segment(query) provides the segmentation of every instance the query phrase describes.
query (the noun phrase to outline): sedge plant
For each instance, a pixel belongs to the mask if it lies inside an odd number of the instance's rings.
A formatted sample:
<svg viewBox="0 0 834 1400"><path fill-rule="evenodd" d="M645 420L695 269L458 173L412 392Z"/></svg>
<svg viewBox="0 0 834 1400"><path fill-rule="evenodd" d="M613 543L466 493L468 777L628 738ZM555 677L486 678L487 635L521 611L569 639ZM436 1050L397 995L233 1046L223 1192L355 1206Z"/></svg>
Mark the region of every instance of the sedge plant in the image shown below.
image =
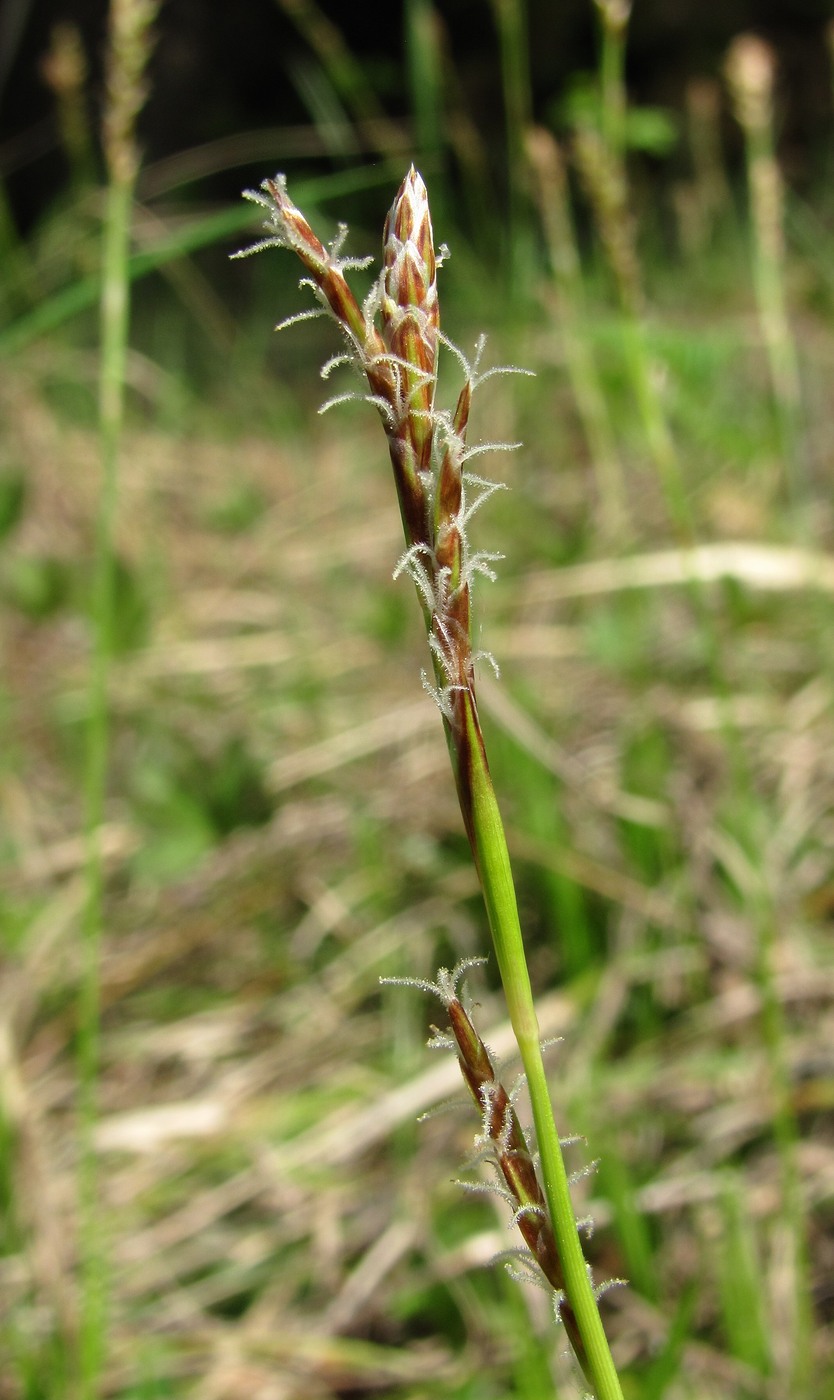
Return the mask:
<svg viewBox="0 0 834 1400"><path fill-rule="evenodd" d="M326 247L290 198L284 176L276 176L245 196L266 212L265 237L236 257L274 246L288 248L299 257L318 306L282 323L324 314L336 320L346 348L323 368L324 378L339 364L354 366L368 383L364 397L377 409L387 439L406 545L394 575L407 574L415 585L425 623L433 673L423 679L442 717L463 820L478 874L507 1005L530 1096L539 1166L519 1125L512 1102L456 993L461 970L440 973L436 984L424 984L439 996L447 1011L464 1077L483 1114L482 1142L490 1149L530 1252L532 1267L551 1289L585 1379L600 1400L621 1400L622 1392L599 1313L598 1296L583 1251L560 1140L554 1121L505 834L493 786L476 702L475 667L480 655L472 647L470 616L472 585L477 574L493 578L496 554L472 551L467 528L473 514L498 486L471 471L469 464L484 448L466 447L473 392L498 369L481 372L482 339L472 364L441 334L432 225L425 184L412 166L400 188L384 224L382 272L362 305L351 291L345 274L372 261L342 257L346 228ZM440 344L454 352L466 378L452 413L436 407L437 366ZM338 395L326 407L357 394Z"/></svg>
<svg viewBox="0 0 834 1400"><path fill-rule="evenodd" d="M754 285L762 334L766 350L781 450L784 457L788 499L795 505L801 461L801 392L797 352L788 317L785 283L784 184L775 152L774 90L777 60L771 46L754 34L740 34L733 42L727 54L726 75L735 114L744 136L750 204Z"/></svg>
<svg viewBox="0 0 834 1400"><path fill-rule="evenodd" d="M135 138L136 122L146 97L145 73L152 46L152 27L158 11L158 0L111 0L103 142L108 177L103 222L100 310L99 422L101 458L101 478L93 562L92 601L93 647L90 672L85 777L86 903L84 922L84 967L79 996L78 1023L81 1146L80 1171L82 1302L80 1324L79 1386L83 1400L90 1400L100 1392L104 1344L106 1300L105 1264L100 1223L94 1134L99 1063L100 1007L99 965L103 925L104 867L101 834L105 802L109 746L108 690L115 621L115 541L119 464L124 417L129 315L128 259L134 194L139 168L139 153Z"/></svg>
<svg viewBox="0 0 834 1400"><path fill-rule="evenodd" d="M585 189L612 276L621 314L621 332L627 371L651 461L657 475L673 525L682 543L691 543L691 532L678 457L659 388L659 377L646 338L643 287L635 223L630 202L626 161L627 103L624 75L626 37L631 10L630 0L595 0L601 31L598 123L581 118L574 133L573 156L582 184Z"/></svg>
<svg viewBox="0 0 834 1400"><path fill-rule="evenodd" d="M570 204L567 167L562 150L550 132L541 126L529 129L525 146L545 239L552 282L554 318L560 327L565 362L597 480L597 492L605 534L613 541L632 533L622 465L601 379L598 372L589 330L591 320L587 306L579 246Z"/></svg>

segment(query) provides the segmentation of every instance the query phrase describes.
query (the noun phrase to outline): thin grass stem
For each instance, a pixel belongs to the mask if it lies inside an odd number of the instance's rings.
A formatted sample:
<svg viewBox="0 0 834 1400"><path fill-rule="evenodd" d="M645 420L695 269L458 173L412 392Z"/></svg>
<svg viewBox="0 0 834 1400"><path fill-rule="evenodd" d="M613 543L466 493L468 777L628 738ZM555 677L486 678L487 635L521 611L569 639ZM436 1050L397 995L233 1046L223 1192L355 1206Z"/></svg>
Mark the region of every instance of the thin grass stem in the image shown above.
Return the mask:
<svg viewBox="0 0 834 1400"><path fill-rule="evenodd" d="M453 757L462 809L469 832L512 1026L518 1044L527 1081L542 1169L542 1180L561 1264L566 1299L574 1316L582 1348L576 1353L586 1377L600 1400L622 1400L622 1390L603 1327L577 1227L568 1178L543 1063L540 1034L531 987L506 839L474 705L468 707L466 728L460 745L467 763L461 779L461 752Z"/></svg>
<svg viewBox="0 0 834 1400"><path fill-rule="evenodd" d="M529 208L524 151L525 134L531 123L532 115L527 8L525 0L491 0L499 42L506 133L508 190L507 247L507 265L512 285L518 288L526 278L529 262L527 255L529 228L528 214Z"/></svg>
<svg viewBox="0 0 834 1400"><path fill-rule="evenodd" d="M627 106L625 82L625 40L632 0L595 0L600 19L601 37L600 64L600 83L602 134L610 150L619 158L623 156L626 144L626 118Z"/></svg>
<svg viewBox="0 0 834 1400"><path fill-rule="evenodd" d="M771 47L756 36L743 33L732 43L727 60L727 75L736 115L744 136L750 211L751 250L754 285L762 337L767 357L773 403L789 501L795 506L798 498L798 480L802 467L801 394L797 352L788 317L785 286L784 205L783 181L775 153L773 99L776 59Z"/></svg>
<svg viewBox="0 0 834 1400"><path fill-rule="evenodd" d="M81 1400L91 1400L100 1393L107 1324L106 1309L107 1260L101 1225L98 1172L94 1139L100 1059L100 956L103 931L104 866L101 839L106 796L110 726L108 686L114 639L115 537L120 449L123 430L129 319L129 242L138 157L134 142L135 119L144 101L143 73L150 53L149 28L156 14L156 0L112 0L107 97L104 120L104 141L108 175L103 231L100 318L99 425L101 480L95 531L91 616L93 644L89 681L84 793L85 865L84 957L78 1009L78 1051L80 1154L79 1169L81 1286L79 1377Z"/></svg>
<svg viewBox="0 0 834 1400"><path fill-rule="evenodd" d="M123 423L126 358L129 311L127 265L133 185L114 181L108 188L104 224L101 313L101 357L99 391L101 482L96 527L91 615L94 641L89 681L87 743L85 770L86 903L84 921L84 960L79 1007L78 1060L80 1095L81 1156L80 1179L82 1242L81 1384L83 1396L97 1395L105 1330L106 1269L98 1206L98 1177L93 1136L97 1113L97 1088L100 1054L100 953L103 928L103 856L100 837L104 816L109 744L108 682L113 644L114 606L114 534L118 493L118 464Z"/></svg>
<svg viewBox="0 0 834 1400"><path fill-rule="evenodd" d="M554 292L554 319L560 330L568 373L594 469L604 531L610 539L620 541L631 533L622 464L588 332L590 321L584 289L581 261L571 211L565 162L556 141L545 128L534 128L527 134L526 149L545 236Z"/></svg>

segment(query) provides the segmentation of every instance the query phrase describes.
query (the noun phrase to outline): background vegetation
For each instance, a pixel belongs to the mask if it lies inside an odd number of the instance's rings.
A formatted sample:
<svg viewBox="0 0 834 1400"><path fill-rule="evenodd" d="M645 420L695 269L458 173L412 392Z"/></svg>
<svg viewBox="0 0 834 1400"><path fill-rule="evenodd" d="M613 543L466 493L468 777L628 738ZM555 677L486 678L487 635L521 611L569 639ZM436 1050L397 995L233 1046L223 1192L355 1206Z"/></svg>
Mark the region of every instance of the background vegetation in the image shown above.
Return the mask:
<svg viewBox="0 0 834 1400"><path fill-rule="evenodd" d="M452 1061L424 1051L435 1004L378 983L380 975L426 976L487 944L436 711L418 685L425 644L408 586L390 580L402 539L378 425L357 405L318 419L318 367L337 347L325 322L271 335L274 323L304 304L289 256L227 263L253 232L238 189L284 168L294 198L327 237L347 218L351 253L377 250L384 213L412 157L429 183L437 237L453 249L440 281L444 330L468 351L484 329L492 362L533 367L536 379L497 379L474 401L474 440L524 440L492 470L510 485L477 519L478 542L506 553L498 581L475 599L484 641L503 669L479 688L496 786L505 811L544 1033L564 1037L551 1053L556 1120L588 1141L574 1146L580 1212L594 1216L594 1272L630 1280L605 1301L605 1320L629 1397L827 1397L834 1380L834 957L832 551L834 260L832 67L827 5L637 6L627 50L618 6L406 3L389 33L313 3L239 6L221 17L171 2L158 16L139 133L147 148L130 208L131 322L123 424L101 419L102 221L112 230L117 171L102 133L104 8L10 5L3 10L0 226L0 927L0 1397L123 1396L314 1400L352 1395L478 1400L579 1392L544 1299L489 1262L513 1243L504 1206L455 1186L477 1128ZM473 983L486 1041L511 1052L493 966ZM771 43L761 50L727 49L751 25ZM417 1126L417 1116L458 1093L462 1107Z"/></svg>

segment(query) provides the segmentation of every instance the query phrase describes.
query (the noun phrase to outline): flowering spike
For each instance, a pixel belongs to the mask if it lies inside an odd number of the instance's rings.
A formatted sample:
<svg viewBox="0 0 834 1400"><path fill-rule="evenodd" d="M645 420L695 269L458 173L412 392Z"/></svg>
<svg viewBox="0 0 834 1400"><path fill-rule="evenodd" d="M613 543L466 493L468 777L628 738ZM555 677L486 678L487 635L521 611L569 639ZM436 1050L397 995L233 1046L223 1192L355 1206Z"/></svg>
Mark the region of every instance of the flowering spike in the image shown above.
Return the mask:
<svg viewBox="0 0 834 1400"><path fill-rule="evenodd" d="M419 416L410 423L410 437L416 471L427 470L430 464L432 437L430 417L435 393L439 314L432 226L425 183L412 166L399 191L386 219L383 238L383 261L381 311L382 336L387 348L400 360L400 394L411 413Z"/></svg>
<svg viewBox="0 0 834 1400"><path fill-rule="evenodd" d="M412 165L385 220L381 274L360 307L346 280L345 271L365 265L368 260L341 255L348 231L342 223L329 247L322 242L290 197L282 174L264 181L258 191L246 191L244 196L266 212L265 238L234 256L240 257L272 245L295 251L306 271L301 285L310 287L319 307L287 319L282 326L326 312L336 321L347 342L346 351L329 359L322 372L324 378L345 362L365 373L369 394L338 393L323 405L321 411L362 396L379 411L388 441L406 539L406 552L395 571L408 573L416 587L424 611L434 668L434 684L425 683L457 744L477 716L473 688L474 666L470 636L470 592L475 574L495 578L491 565L498 553L471 553L466 536L467 521L498 486L463 470L466 459L493 448L489 443L467 450L466 439L473 389L494 371L479 372L486 338L479 337L472 362L440 332L436 272L441 259L435 253L427 191L422 179ZM455 356L465 373L454 413L435 408L438 351L441 341ZM464 801L466 778L461 770L458 784ZM471 503L466 500L466 483L476 488Z"/></svg>

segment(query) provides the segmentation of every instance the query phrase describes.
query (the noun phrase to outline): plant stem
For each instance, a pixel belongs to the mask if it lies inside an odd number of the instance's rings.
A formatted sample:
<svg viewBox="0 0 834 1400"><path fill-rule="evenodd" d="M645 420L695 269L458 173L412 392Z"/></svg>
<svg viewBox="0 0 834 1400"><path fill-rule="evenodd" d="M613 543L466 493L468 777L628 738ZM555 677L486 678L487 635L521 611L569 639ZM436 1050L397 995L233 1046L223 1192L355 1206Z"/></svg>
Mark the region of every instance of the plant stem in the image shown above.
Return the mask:
<svg viewBox="0 0 834 1400"><path fill-rule="evenodd" d="M589 334L591 319L585 296L578 241L571 211L566 168L562 152L550 132L540 126L527 133L526 149L545 236L554 293L554 323L559 325L568 374L597 480L597 492L606 536L613 541L620 541L632 534L620 457Z"/></svg>
<svg viewBox="0 0 834 1400"><path fill-rule="evenodd" d="M84 923L84 963L79 1005L78 1061L79 1065L81 1149L80 1176L83 1281L80 1356L82 1396L96 1395L102 1359L105 1309L104 1264L98 1212L98 1181L93 1136L97 1107L100 1002L99 971L103 915L103 866L100 835L103 820L109 743L108 680L113 641L114 586L113 577L114 550L113 541L117 496L119 445L122 431L128 312L127 262L133 183L112 182L108 188L104 227L101 312L101 354L99 401L102 480L96 529L92 607L94 646L90 673L85 792L86 880L87 892Z"/></svg>
<svg viewBox="0 0 834 1400"><path fill-rule="evenodd" d="M479 876L508 1009L526 1075L541 1162L543 1185L563 1272L566 1298L575 1316L584 1351L578 1358L598 1400L622 1400L622 1391L604 1331L576 1223L567 1174L543 1065L539 1029L528 971L506 838L490 774L474 698L467 694L465 727L458 731L447 726L461 808Z"/></svg>
<svg viewBox="0 0 834 1400"><path fill-rule="evenodd" d="M596 0L601 29L600 82L602 135L608 147L618 160L624 155L626 141L626 112L627 106L625 86L625 39L630 13L630 0L626 4L619 0Z"/></svg>
<svg viewBox="0 0 834 1400"><path fill-rule="evenodd" d="M118 464L124 417L124 398L129 318L129 246L132 208L139 158L134 139L135 121L146 97L143 76L151 48L149 29L156 14L157 0L111 0L103 140L108 177L103 227L100 315L99 424L101 455L101 483L96 521L91 609L93 644L89 683L85 781L86 901L83 924L84 952L78 1011L80 1260L82 1286L78 1367L80 1400L92 1400L100 1394L106 1325L106 1261L103 1243L94 1134L100 1061L100 972L104 878L101 833L105 806L109 741L108 681L114 638L114 540L118 485Z"/></svg>
<svg viewBox="0 0 834 1400"><path fill-rule="evenodd" d="M777 58L769 46L755 35L740 35L731 46L727 61L727 75L737 119L744 134L751 223L753 276L760 324L768 362L779 441L784 460L785 480L789 504L796 505L799 473L803 466L801 434L801 395L797 353L788 318L785 287L784 192L782 176L776 157L774 134L774 90Z"/></svg>
<svg viewBox="0 0 834 1400"><path fill-rule="evenodd" d="M507 263L513 286L519 288L529 277L528 245L530 240L529 209L524 151L525 134L531 124L532 102L530 75L527 5L524 0L491 0L498 37L501 59L502 92L505 112L507 155Z"/></svg>

